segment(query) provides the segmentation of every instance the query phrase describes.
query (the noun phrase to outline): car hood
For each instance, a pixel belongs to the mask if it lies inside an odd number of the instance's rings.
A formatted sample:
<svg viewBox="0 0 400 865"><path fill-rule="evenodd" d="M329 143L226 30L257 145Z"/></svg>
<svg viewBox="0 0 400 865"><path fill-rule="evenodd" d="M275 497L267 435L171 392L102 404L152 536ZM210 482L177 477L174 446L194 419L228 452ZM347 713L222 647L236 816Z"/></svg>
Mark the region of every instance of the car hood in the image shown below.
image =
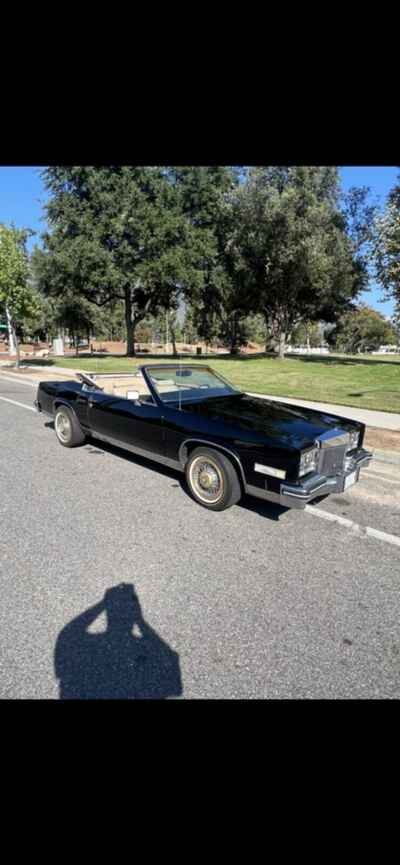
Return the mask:
<svg viewBox="0 0 400 865"><path fill-rule="evenodd" d="M211 421L221 422L251 433L260 433L274 445L296 448L303 448L311 445L315 438L332 429L350 430L363 425L337 416L304 407L295 406L245 394L238 394L230 396L211 398L203 401L185 404L185 410L192 411Z"/></svg>

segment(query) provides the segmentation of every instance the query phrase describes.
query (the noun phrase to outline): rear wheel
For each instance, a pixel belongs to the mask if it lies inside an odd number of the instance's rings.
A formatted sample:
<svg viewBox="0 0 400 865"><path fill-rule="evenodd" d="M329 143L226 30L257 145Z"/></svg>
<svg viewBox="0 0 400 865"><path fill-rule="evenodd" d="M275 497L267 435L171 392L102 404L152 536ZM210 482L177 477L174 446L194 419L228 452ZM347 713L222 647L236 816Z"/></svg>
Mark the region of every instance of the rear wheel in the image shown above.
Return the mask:
<svg viewBox="0 0 400 865"><path fill-rule="evenodd" d="M196 448L190 456L186 465L186 477L189 489L193 497L197 502L211 510L221 511L237 503L241 497L241 488L237 472L230 460L224 455L215 450L203 448Z"/></svg>
<svg viewBox="0 0 400 865"><path fill-rule="evenodd" d="M55 430L59 443L65 447L74 447L83 443L86 438L81 428L79 423L71 410L64 406L60 406L56 411L55 418Z"/></svg>

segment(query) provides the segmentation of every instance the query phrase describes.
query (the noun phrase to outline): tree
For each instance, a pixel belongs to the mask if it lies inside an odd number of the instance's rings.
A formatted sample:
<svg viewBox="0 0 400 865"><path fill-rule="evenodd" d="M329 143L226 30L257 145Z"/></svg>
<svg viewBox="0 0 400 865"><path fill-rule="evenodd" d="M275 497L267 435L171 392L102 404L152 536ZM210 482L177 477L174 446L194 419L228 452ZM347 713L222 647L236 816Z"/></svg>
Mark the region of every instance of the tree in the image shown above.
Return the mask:
<svg viewBox="0 0 400 865"><path fill-rule="evenodd" d="M345 314L341 317L334 330L329 333L328 340L337 350L347 353L354 353L378 349L381 345L396 344L397 340L396 333L391 323L387 321L381 313L363 303L356 309Z"/></svg>
<svg viewBox="0 0 400 865"><path fill-rule="evenodd" d="M31 232L27 230L17 230L14 226L10 227L0 224L0 303L4 304L9 330L9 343L10 353L16 352L17 359L16 364L18 368L20 362L19 343L17 335L17 329L24 317L34 315L38 305L38 299L35 291L29 281L29 275L28 258L26 248L26 239Z"/></svg>
<svg viewBox="0 0 400 865"><path fill-rule="evenodd" d="M253 313L246 317L245 322L246 332L248 340L256 343L261 344L266 342L266 338L265 321L262 315Z"/></svg>
<svg viewBox="0 0 400 865"><path fill-rule="evenodd" d="M235 246L238 252L237 270L242 269L243 281L254 312L261 313L278 347L280 357L284 356L286 343L294 327L302 321L335 320L340 312L349 307L360 291L366 287L368 276L366 262L360 252L361 244L365 239L360 230L367 219L364 204L366 195L352 196L352 208L348 214L340 205L340 189L337 169L313 167L276 167L252 169L249 173L245 183L238 191ZM354 226L353 237L349 228ZM357 213L359 218L355 231Z"/></svg>
<svg viewBox="0 0 400 865"><path fill-rule="evenodd" d="M215 343L218 338L220 331L220 320L212 304L207 304L207 293L204 289L201 300L197 297L193 307L193 314L192 318L194 331L198 339L204 340L207 349L210 344ZM215 298L210 289L210 294L214 302Z"/></svg>
<svg viewBox="0 0 400 865"><path fill-rule="evenodd" d="M392 318L391 323L394 331L396 335L397 342L400 346L400 303L396 305Z"/></svg>
<svg viewBox="0 0 400 865"><path fill-rule="evenodd" d="M47 269L42 268L42 283L47 291L61 295L65 289L100 306L109 305L121 299L124 304L128 355L135 355L135 330L140 321L160 307L169 305L169 296L187 276L187 221L181 212L179 197L165 170L158 168L113 167L50 167L44 171L45 184L51 196L46 209L50 232L44 235Z"/></svg>
<svg viewBox="0 0 400 865"><path fill-rule="evenodd" d="M85 336L90 344L90 335L95 325L96 317L96 311L93 305L83 298L77 298L72 295L64 294L58 301L54 315L54 320L57 325L68 330L69 335L75 345L76 354L78 357L80 339Z"/></svg>
<svg viewBox="0 0 400 865"><path fill-rule="evenodd" d="M185 343L192 344L198 340L198 336L197 329L195 323L195 311L193 307L188 303L186 303L185 310L185 315L183 325L183 339Z"/></svg>
<svg viewBox="0 0 400 865"><path fill-rule="evenodd" d="M306 320L295 327L291 335L291 343L294 345L307 345L308 350L312 347L319 347L321 343L321 330L318 322L313 322L309 320Z"/></svg>
<svg viewBox="0 0 400 865"><path fill-rule="evenodd" d="M393 297L398 305L400 301L400 175L398 182L389 195L384 214L376 219L375 226L376 231L374 240L373 253L377 278L383 287L386 299Z"/></svg>
<svg viewBox="0 0 400 865"><path fill-rule="evenodd" d="M188 263L186 284L183 288L186 301L190 303L198 335L208 343L219 338L229 345L232 353L236 352L239 346L247 341L243 318L249 311L249 300L246 286L242 278L242 271L233 239L233 231L236 219L235 204L235 193L238 183L238 172L233 168L227 167L200 167L176 168L171 170L172 181L179 190L182 209L189 220L192 229L188 237Z"/></svg>

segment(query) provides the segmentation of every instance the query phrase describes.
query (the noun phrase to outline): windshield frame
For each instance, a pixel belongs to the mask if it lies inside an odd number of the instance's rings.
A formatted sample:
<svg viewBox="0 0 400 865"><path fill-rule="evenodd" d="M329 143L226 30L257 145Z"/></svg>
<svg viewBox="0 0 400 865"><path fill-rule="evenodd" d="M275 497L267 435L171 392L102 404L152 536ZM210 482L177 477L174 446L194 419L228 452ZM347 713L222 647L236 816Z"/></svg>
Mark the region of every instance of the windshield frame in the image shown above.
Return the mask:
<svg viewBox="0 0 400 865"><path fill-rule="evenodd" d="M151 370L159 369L174 370L188 368L205 370L209 372L230 389L231 393L216 395L214 392L212 396L203 395L199 398L195 397L186 400L182 398L181 404L193 402L200 402L220 397L238 395L242 394L243 392L235 388L235 386L219 373L212 369L209 365L201 364L176 363L174 364L154 364L141 366L140 368L151 392L158 405L165 407L169 405L172 409L179 400L178 395L176 400L163 400L152 381L151 376Z"/></svg>

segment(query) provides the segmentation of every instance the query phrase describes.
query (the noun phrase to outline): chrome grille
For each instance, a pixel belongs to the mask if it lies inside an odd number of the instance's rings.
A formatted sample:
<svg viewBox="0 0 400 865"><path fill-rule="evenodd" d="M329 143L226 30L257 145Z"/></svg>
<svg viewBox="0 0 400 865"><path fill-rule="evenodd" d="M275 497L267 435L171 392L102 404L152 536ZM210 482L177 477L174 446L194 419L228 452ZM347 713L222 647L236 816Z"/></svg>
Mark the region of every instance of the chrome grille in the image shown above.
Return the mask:
<svg viewBox="0 0 400 865"><path fill-rule="evenodd" d="M331 446L327 448L321 448L320 463L319 470L321 474L328 475L336 474L343 471L346 451L346 445L342 445L338 446Z"/></svg>

